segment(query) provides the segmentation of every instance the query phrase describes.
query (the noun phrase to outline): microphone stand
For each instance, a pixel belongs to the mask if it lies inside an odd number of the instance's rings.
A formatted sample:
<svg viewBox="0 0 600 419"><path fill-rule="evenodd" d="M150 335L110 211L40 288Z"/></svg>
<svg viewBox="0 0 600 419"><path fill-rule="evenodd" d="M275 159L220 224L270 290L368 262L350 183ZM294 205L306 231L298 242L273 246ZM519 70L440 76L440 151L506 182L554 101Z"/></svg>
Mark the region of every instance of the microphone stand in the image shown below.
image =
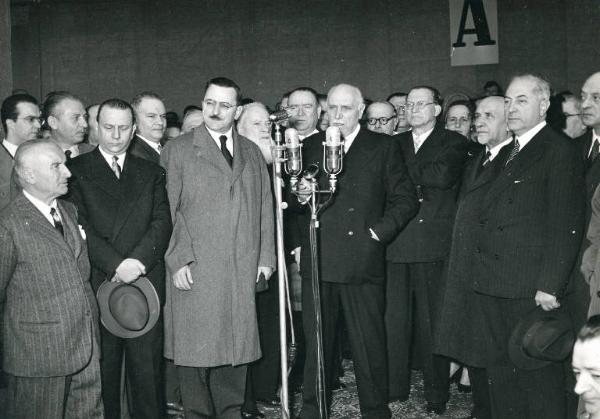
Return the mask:
<svg viewBox="0 0 600 419"><path fill-rule="evenodd" d="M329 187L326 191L320 189L317 179L318 170L309 175L305 175L304 177L309 183L310 200L306 201L311 211L310 223L311 270L311 281L313 297L313 305L315 320L315 333L317 352L317 375L316 379L317 401L321 418L328 419L327 397L325 387L326 380L325 375L324 355L321 308L320 287L319 270L319 239L318 235L319 223L318 216L320 212L330 204L336 190L337 176L342 171L342 161L340 158L340 166L335 172L328 170L326 162L325 149L324 146L323 161L323 166L326 172L329 176ZM302 203L301 196L306 194L306 190L302 192L298 189L298 181L297 176L292 176L291 181L292 193L298 197ZM322 195L327 198L325 202L321 202Z"/></svg>
<svg viewBox="0 0 600 419"><path fill-rule="evenodd" d="M287 207L287 203L283 203L282 192L283 183L282 172L282 165L286 158L286 148L283 143L280 128L279 121L275 121L275 144L272 148L273 162L272 168L273 178L273 189L275 198L276 226L276 239L277 261L279 309L280 349L281 385L281 392L280 396L281 404L281 415L282 419L290 419L288 384L288 355L287 340L286 307L287 300L286 296L288 291L287 273L283 234L283 209ZM292 341L294 341L293 332L292 328Z"/></svg>

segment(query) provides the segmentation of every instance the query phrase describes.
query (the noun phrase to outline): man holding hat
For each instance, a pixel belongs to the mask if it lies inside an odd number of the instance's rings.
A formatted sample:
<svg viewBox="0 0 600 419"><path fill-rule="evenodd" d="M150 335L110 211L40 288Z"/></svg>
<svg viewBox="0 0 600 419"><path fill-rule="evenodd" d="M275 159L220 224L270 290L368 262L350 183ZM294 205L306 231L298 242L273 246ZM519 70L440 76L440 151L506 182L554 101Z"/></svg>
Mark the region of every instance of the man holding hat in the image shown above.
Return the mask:
<svg viewBox="0 0 600 419"><path fill-rule="evenodd" d="M58 198L67 193L67 182L71 175L65 164L65 155L57 145L47 140L31 140L21 144L15 155L16 180L22 190L0 214L0 295L6 296L3 331L4 339L3 365L8 377L8 408L0 416L15 419L82 418L97 419L104 418L101 395L98 336L98 316L96 303L89 280L90 266L84 234L77 224L77 212L75 206Z"/></svg>
<svg viewBox="0 0 600 419"><path fill-rule="evenodd" d="M79 208L80 221L87 233L92 269L92 285L96 291L102 318L102 392L107 418L120 418L121 372L123 354L126 361L126 374L131 393L130 405L134 417L149 419L163 417L162 365L163 327L159 318L160 304L164 299L165 268L163 259L172 228L165 186L165 171L158 165L132 155L127 151L135 130L133 110L127 102L119 99L109 99L100 105L98 112L98 132L99 148L72 160L70 167L73 174L70 198Z"/></svg>

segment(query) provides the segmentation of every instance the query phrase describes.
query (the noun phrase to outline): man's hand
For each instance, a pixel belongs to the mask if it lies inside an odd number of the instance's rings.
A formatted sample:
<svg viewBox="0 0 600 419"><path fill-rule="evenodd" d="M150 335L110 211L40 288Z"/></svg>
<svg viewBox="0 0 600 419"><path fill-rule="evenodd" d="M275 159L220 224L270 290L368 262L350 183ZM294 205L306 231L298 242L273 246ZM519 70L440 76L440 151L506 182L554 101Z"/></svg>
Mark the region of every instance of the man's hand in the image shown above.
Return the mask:
<svg viewBox="0 0 600 419"><path fill-rule="evenodd" d="M130 283L138 279L140 276L145 274L146 272L145 266L137 259L127 258L122 261L115 271L116 273L113 279L127 283Z"/></svg>
<svg viewBox="0 0 600 419"><path fill-rule="evenodd" d="M185 265L185 266L179 269L172 277L174 286L180 290L191 290L191 286L193 283L191 272L189 265Z"/></svg>
<svg viewBox="0 0 600 419"><path fill-rule="evenodd" d="M559 308L561 304L558 302L556 297L550 294L537 290L535 297L536 306L541 306L543 310L548 311Z"/></svg>
<svg viewBox="0 0 600 419"><path fill-rule="evenodd" d="M311 188L311 182L303 178L301 178L298 183L297 188L297 192L296 192L299 203L304 205L305 204L309 201L312 195Z"/></svg>
<svg viewBox="0 0 600 419"><path fill-rule="evenodd" d="M256 279L257 284L261 273L263 273L266 280L269 280L273 272L273 268L270 267L260 266L259 265Z"/></svg>

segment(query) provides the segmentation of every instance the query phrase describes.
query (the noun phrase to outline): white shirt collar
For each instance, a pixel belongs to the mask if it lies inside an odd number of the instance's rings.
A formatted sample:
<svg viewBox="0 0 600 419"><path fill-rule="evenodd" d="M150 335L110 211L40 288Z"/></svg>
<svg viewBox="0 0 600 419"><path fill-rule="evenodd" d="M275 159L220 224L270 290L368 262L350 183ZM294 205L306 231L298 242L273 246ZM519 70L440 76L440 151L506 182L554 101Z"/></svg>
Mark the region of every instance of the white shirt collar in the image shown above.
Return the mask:
<svg viewBox="0 0 600 419"><path fill-rule="evenodd" d="M317 133L319 133L319 131L315 128L313 131L306 135L299 134L298 136L300 141L303 141L304 139Z"/></svg>
<svg viewBox="0 0 600 419"><path fill-rule="evenodd" d="M350 147L354 141L359 132L361 127L359 123L355 128L348 136L344 137L344 152L347 153Z"/></svg>
<svg viewBox="0 0 600 419"><path fill-rule="evenodd" d="M600 142L600 136L596 134L595 130L593 128L592 130L592 140L587 154L589 158L590 153L591 155L591 150L592 150L596 142Z"/></svg>
<svg viewBox="0 0 600 419"><path fill-rule="evenodd" d="M205 125L206 128L209 133L217 145L220 150L221 148L221 144L219 138L221 135L225 135L227 137L226 146L232 156L233 156L233 141L232 137L233 127L232 127L225 133L219 133L215 131L212 130Z"/></svg>
<svg viewBox="0 0 600 419"><path fill-rule="evenodd" d="M29 193L25 190L22 191L24 195L44 216L54 227L54 221L50 213L51 208L55 209L60 219L60 212L58 211L56 198L48 205L43 202Z"/></svg>
<svg viewBox="0 0 600 419"><path fill-rule="evenodd" d="M544 120L520 136L515 136L519 143L519 151L521 151L531 140L534 136L546 126L546 121Z"/></svg>
<svg viewBox="0 0 600 419"><path fill-rule="evenodd" d="M2 144L12 157L14 158L15 155L18 147L18 145L16 145L4 139L2 142Z"/></svg>
<svg viewBox="0 0 600 419"><path fill-rule="evenodd" d="M103 150L101 146L97 146L101 154L104 158L111 169L112 171L113 157L114 155L107 153ZM117 156L117 163L119 166L121 170L123 170L125 157L126 152L123 152L115 156Z"/></svg>
<svg viewBox="0 0 600 419"><path fill-rule="evenodd" d="M419 135L415 134L414 130L413 132L412 130L413 145L414 143L415 153L420 149L420 148L435 128L435 124L430 130L424 132Z"/></svg>
<svg viewBox="0 0 600 419"><path fill-rule="evenodd" d="M160 154L162 147L158 141L158 143L147 139L138 133L135 134L154 150L159 154Z"/></svg>
<svg viewBox="0 0 600 419"><path fill-rule="evenodd" d="M496 145L490 149L486 146L487 152L491 153L490 154L488 158L489 161L492 161L498 154L503 147L508 144L512 142L512 137L508 138L502 142Z"/></svg>

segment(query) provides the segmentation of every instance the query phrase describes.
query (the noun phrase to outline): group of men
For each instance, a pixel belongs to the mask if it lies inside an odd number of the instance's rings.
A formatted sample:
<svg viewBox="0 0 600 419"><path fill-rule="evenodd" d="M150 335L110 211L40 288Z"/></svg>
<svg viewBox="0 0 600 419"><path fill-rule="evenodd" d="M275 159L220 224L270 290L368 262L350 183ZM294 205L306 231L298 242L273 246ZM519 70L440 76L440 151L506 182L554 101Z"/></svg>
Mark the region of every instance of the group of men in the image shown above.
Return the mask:
<svg viewBox="0 0 600 419"><path fill-rule="evenodd" d="M81 100L68 92L51 92L40 109L35 98L19 93L4 100L1 111L5 136L0 149L0 300L2 304L3 369L9 380L8 414L14 418L120 417L125 381L129 408L134 417L163 418L168 401L182 402L186 417L251 418L263 417L248 397L248 385L263 373L247 366L263 356L273 365L279 357L271 348L277 328L269 326L267 304L254 294L258 280L271 277L276 266L271 177L271 127L267 108L258 102L242 107L241 89L231 80L221 77L208 81L201 109L190 109L183 121L182 135L164 144L167 111L159 95L144 91L130 102L112 98L86 110ZM578 268L591 241L583 240L588 223L597 216L591 205L599 182L600 74L593 74L582 87L582 118L589 131L574 142L545 125L551 86L537 75L514 76L504 95L478 99L473 121L479 148L463 136L438 124L443 104L437 89L421 85L367 106L359 88L344 83L331 88L323 104L314 90L303 86L286 95L289 122L303 143L303 160L322 167L324 132L317 128L323 112L328 125L338 128L344 141L344 166L333 201L320 215L320 288L326 410L329 406L336 367L338 323L343 316L354 365L362 417L391 418L388 402L409 399L412 347L418 345L428 412L443 414L449 395L449 360L456 360L470 368L475 418L571 418L577 403L563 362L532 369L516 367L509 356L509 339L517 324L533 310L569 310L576 328L584 324L588 313L590 287ZM291 201L288 216L298 228L286 241L302 280L302 311L306 348L302 404L298 418L321 418L323 408L316 383L319 372L309 238L310 215L306 207ZM95 292L106 282L134 284L144 278L151 283L163 308L161 318L140 337L119 338L99 321ZM166 381L181 400L164 400L163 356L168 359ZM37 139L42 122L49 128L49 140ZM321 169L316 181L327 182Z"/></svg>

